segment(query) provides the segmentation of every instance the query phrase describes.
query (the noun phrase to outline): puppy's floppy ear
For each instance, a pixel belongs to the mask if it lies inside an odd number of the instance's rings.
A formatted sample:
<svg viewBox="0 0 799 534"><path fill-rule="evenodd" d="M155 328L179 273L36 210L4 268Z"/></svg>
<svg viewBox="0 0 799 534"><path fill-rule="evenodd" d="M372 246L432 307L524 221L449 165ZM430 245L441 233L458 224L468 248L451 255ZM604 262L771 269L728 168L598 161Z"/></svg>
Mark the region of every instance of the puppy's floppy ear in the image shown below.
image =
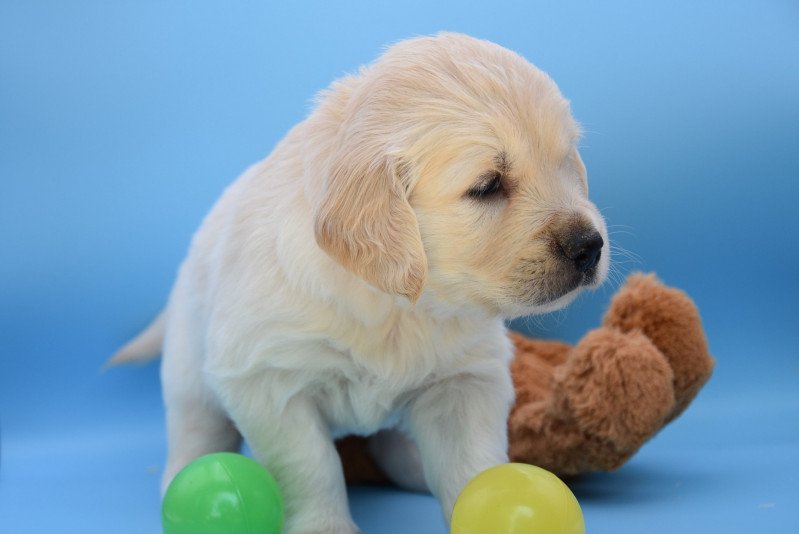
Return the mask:
<svg viewBox="0 0 799 534"><path fill-rule="evenodd" d="M330 160L327 188L317 210L315 221L315 238L320 247L344 266L375 286L387 292L405 296L414 302L419 298L425 281L427 262L416 217L407 199L407 192L398 175L400 163L381 148L371 147L364 135L356 135L340 144Z"/></svg>

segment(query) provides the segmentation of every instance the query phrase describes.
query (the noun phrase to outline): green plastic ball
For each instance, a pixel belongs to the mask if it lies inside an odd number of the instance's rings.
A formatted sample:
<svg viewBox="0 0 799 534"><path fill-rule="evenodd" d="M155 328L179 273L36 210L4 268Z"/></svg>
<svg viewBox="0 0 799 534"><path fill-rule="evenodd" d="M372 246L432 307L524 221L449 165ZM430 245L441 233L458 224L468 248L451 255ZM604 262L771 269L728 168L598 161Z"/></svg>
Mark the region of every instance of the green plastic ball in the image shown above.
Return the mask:
<svg viewBox="0 0 799 534"><path fill-rule="evenodd" d="M232 453L216 453L201 457L188 465L176 476L168 488L162 503L162 525L164 534L280 534L284 518L282 495L274 478L264 467L244 455Z"/></svg>
<svg viewBox="0 0 799 534"><path fill-rule="evenodd" d="M451 534L585 534L585 527L582 511L572 492L558 477L546 470L526 464L509 463L497 466L480 473L463 489L456 502L451 520Z"/></svg>

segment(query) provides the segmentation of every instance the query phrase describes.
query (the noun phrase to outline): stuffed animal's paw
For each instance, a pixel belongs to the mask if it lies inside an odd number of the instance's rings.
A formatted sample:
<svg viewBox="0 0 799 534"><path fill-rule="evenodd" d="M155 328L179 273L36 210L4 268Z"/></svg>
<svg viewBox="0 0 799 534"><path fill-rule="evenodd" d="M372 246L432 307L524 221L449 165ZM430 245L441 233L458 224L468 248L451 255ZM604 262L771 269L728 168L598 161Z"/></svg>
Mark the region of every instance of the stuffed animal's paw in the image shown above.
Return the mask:
<svg viewBox="0 0 799 534"><path fill-rule="evenodd" d="M614 298L604 320L605 326L618 329L622 332L641 332L665 357L673 370L675 402L674 408L668 418L670 420L679 415L692 400L711 375L714 361L709 352L699 313L694 303L683 291L665 286L653 275L633 274Z"/></svg>
<svg viewBox="0 0 799 534"><path fill-rule="evenodd" d="M591 332L575 347L570 359L556 370L553 377L555 400L558 412L573 420L586 437L607 444L608 448L621 452L633 452L661 428L674 406L673 372L665 358L646 336L638 332L623 333L615 329L601 328Z"/></svg>

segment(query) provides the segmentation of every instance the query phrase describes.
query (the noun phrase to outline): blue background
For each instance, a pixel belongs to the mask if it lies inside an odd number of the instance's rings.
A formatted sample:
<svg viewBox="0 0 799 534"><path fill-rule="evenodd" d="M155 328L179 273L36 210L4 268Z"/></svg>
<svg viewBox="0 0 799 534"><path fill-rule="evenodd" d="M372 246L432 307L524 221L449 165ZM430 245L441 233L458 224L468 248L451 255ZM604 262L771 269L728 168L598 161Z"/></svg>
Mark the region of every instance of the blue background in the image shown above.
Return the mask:
<svg viewBox="0 0 799 534"><path fill-rule="evenodd" d="M0 5L0 419L2 427L2 470L0 474L0 529L4 532L158 532L158 475L165 456L157 364L99 372L106 357L150 320L162 306L191 234L222 189L248 165L265 156L288 129L307 114L313 94L337 77L376 57L384 45L409 36L451 29L490 39L517 51L554 77L586 130L582 153L589 170L592 196L610 223L614 245L630 252L615 254L617 273L648 269L692 295L701 309L718 370L693 406L617 473L590 475L573 484L591 533L799 532L799 311L799 5L795 2L452 2L276 2L271 5L239 2L47 2L3 0ZM385 490L352 489L352 508L364 532L444 533L433 497ZM543 336L574 340L595 324L618 283L611 283L554 316L516 323Z"/></svg>

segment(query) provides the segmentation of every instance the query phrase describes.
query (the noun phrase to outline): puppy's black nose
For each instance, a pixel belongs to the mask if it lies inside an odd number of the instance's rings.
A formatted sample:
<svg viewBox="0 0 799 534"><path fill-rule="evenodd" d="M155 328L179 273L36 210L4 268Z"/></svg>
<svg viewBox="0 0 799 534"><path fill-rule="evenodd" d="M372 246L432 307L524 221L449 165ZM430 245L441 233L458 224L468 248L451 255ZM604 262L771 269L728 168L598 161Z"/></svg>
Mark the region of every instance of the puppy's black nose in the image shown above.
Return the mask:
<svg viewBox="0 0 799 534"><path fill-rule="evenodd" d="M586 231L570 232L558 238L557 242L561 252L568 259L572 261L577 271L582 273L594 268L597 264L601 256L601 250L604 244L603 237L595 230Z"/></svg>

